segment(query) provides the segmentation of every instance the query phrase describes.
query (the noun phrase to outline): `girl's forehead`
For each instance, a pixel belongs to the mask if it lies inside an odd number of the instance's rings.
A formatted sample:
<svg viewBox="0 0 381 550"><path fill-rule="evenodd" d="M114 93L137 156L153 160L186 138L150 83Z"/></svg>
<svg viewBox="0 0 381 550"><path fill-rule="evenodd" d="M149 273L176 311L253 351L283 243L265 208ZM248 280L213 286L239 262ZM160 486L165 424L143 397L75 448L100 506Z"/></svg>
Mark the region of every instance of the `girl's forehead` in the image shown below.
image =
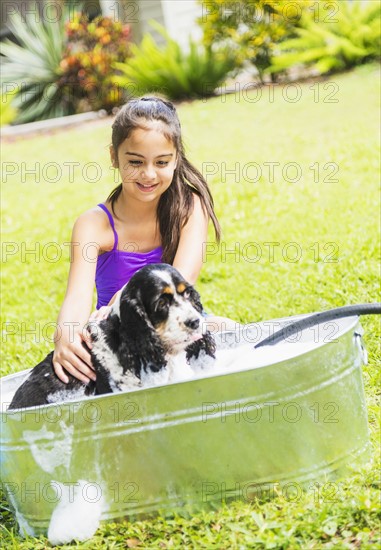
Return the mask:
<svg viewBox="0 0 381 550"><path fill-rule="evenodd" d="M165 135L163 125L155 125L157 124L144 128L137 128L131 131L130 135L122 142L121 146L127 147L131 146L136 147L141 149L162 148L168 149L172 152L175 148L173 142Z"/></svg>

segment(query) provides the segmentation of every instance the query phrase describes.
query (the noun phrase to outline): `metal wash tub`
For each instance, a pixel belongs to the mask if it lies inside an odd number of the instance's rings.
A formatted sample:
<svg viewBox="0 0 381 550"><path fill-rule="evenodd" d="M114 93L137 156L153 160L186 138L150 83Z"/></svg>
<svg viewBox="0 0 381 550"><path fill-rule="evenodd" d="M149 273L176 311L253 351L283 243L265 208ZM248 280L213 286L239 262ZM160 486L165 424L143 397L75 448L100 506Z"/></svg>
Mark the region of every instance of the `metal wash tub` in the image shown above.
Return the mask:
<svg viewBox="0 0 381 550"><path fill-rule="evenodd" d="M95 397L84 400L2 413L1 466L3 486L23 531L33 535L46 534L63 486L80 485L91 502L102 499L102 520L132 518L150 513L198 509L205 505L216 504L229 498L251 499L261 491L267 491L275 486L296 490L317 480L325 481L343 473L348 466L368 459L369 437L361 368L364 351L361 344L361 327L356 316L316 326L292 338L287 359L280 357L259 367L256 353L237 370L190 381L126 393ZM297 317L250 325L240 333L228 332L215 335L219 349L237 347L237 355L242 344L255 343ZM2 378L3 401L19 387L29 370Z"/></svg>

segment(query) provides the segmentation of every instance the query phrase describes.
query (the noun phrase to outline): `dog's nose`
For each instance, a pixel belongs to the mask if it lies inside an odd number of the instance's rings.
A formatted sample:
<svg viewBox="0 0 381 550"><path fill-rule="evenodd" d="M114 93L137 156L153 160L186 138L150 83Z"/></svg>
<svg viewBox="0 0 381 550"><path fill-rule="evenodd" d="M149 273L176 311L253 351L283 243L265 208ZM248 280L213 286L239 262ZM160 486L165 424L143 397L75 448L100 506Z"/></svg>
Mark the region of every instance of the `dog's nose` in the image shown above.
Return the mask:
<svg viewBox="0 0 381 550"><path fill-rule="evenodd" d="M196 318L194 319L189 319L184 322L185 326L193 330L197 329L198 328L200 324L200 320Z"/></svg>

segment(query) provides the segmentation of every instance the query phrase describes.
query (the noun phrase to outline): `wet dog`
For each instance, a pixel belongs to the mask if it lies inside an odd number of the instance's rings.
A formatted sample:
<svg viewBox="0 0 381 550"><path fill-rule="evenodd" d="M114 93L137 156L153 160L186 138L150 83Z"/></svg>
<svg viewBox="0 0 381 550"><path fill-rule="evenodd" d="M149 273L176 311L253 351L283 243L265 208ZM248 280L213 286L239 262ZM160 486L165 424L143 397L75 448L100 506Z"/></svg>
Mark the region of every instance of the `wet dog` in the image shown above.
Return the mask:
<svg viewBox="0 0 381 550"><path fill-rule="evenodd" d="M175 268L166 264L151 264L138 271L125 286L107 318L97 323L91 323L87 326L92 338L91 358L97 377L86 385L68 373L69 383L65 384L55 374L52 361L53 351L32 370L29 376L16 392L9 409L29 407L90 396L136 389L186 379L191 371L191 363L202 353L214 358L215 344L212 335L203 329L203 309L199 294L181 275Z"/></svg>

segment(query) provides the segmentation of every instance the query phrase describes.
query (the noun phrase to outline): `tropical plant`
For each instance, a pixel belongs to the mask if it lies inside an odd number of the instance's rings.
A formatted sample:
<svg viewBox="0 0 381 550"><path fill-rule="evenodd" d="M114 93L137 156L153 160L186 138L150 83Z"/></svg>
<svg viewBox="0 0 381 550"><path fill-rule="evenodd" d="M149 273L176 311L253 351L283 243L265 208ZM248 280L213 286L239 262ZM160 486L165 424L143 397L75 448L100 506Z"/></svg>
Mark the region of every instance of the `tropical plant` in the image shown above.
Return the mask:
<svg viewBox="0 0 381 550"><path fill-rule="evenodd" d="M0 95L0 126L8 125L15 119L17 115L17 111L13 105L12 102L15 94L15 90L9 91L7 92L5 88L3 89L5 92Z"/></svg>
<svg viewBox="0 0 381 550"><path fill-rule="evenodd" d="M248 61L257 69L260 80L263 81L264 72L271 64L277 45L294 34L295 27L300 19L303 12L309 8L312 2L308 0L296 0L291 3L287 0L239 0L232 2L226 2L226 0L215 0L209 1L199 0L202 10L202 16L197 20L203 31L203 43L207 46L217 43L221 43L227 45L234 50L241 65Z"/></svg>
<svg viewBox="0 0 381 550"><path fill-rule="evenodd" d="M3 84L13 86L17 92L14 98L13 103L18 110L17 123L60 116L67 114L67 108L62 99L62 90L56 85L61 72L59 66L63 54L65 41L64 18L57 18L46 21L42 18L37 18L31 10L23 19L19 13L10 13L8 25L13 34L17 37L18 43L14 43L8 39L0 44L0 52L4 57L2 61L2 78Z"/></svg>
<svg viewBox="0 0 381 550"><path fill-rule="evenodd" d="M67 115L92 110L104 109L109 110L122 102L121 93L111 81L112 65L115 61L125 60L129 53L129 41L130 27L107 17L99 17L90 22L85 14L73 11L73 6L69 4L62 9L61 17L36 18L37 11L27 13L24 19L19 13L11 14L9 18L9 27L19 43L8 40L0 44L0 52L3 56L2 77L4 84L17 90L13 103L18 109L17 123L21 123Z"/></svg>
<svg viewBox="0 0 381 550"><path fill-rule="evenodd" d="M76 12L66 24L67 43L60 66L62 74L58 84L64 89L68 87L72 92L73 99L77 104L77 110L85 111L103 109L110 111L115 106L120 104L123 100L123 95L120 89L113 83L112 76L113 72L112 68L113 62L125 60L130 54L130 26L124 25L118 21L113 21L112 18L100 16L90 22L86 14Z"/></svg>
<svg viewBox="0 0 381 550"><path fill-rule="evenodd" d="M276 73L297 65L311 67L321 74L344 70L380 57L381 32L381 16L379 2L353 0L340 2L334 19L318 18L314 12L304 12L296 32L297 37L287 40L278 46L279 55L274 58L269 72Z"/></svg>
<svg viewBox="0 0 381 550"><path fill-rule="evenodd" d="M161 93L174 100L199 97L205 97L214 93L215 89L225 81L228 74L234 73L236 66L236 55L227 48L215 49L198 44L190 39L188 51L182 50L179 44L169 36L162 26L154 21L149 22L165 39L164 47L159 47L150 34L146 34L139 46L132 44L131 49L132 57L125 63L115 63L114 67L122 74L114 77L114 82L126 90L129 95L138 96L148 92Z"/></svg>

